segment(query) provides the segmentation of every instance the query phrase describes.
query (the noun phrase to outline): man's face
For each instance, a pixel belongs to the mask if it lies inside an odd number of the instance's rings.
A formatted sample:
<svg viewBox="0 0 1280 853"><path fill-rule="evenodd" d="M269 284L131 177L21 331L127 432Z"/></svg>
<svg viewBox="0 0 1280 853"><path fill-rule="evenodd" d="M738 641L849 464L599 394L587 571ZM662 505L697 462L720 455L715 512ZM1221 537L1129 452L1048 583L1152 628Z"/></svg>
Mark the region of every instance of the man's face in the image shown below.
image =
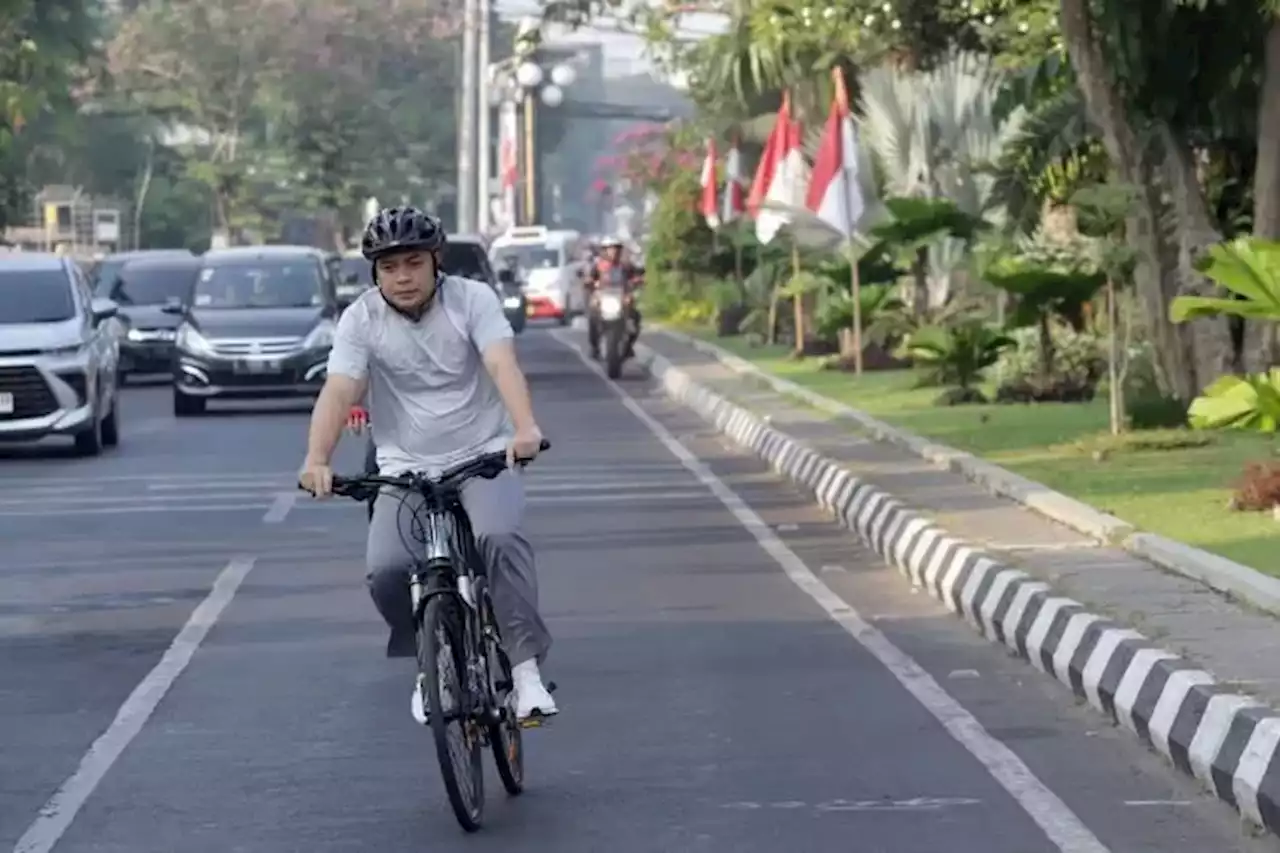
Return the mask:
<svg viewBox="0 0 1280 853"><path fill-rule="evenodd" d="M419 250L391 254L376 261L378 286L383 296L393 305L402 310L413 311L423 306L430 297L435 287L436 265L432 253Z"/></svg>
<svg viewBox="0 0 1280 853"><path fill-rule="evenodd" d="M610 246L605 251L605 259L612 264L617 264L621 262L622 254L622 246Z"/></svg>

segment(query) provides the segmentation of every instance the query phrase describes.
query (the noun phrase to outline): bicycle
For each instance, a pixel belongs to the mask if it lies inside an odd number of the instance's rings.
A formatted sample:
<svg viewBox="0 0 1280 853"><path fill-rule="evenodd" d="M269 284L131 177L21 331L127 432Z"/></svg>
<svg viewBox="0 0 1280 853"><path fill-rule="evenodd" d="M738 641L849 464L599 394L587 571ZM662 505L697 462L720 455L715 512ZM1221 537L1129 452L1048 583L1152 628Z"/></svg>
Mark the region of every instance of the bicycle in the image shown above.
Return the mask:
<svg viewBox="0 0 1280 853"><path fill-rule="evenodd" d="M515 715L512 667L502 643L483 566L470 525L459 499L461 486L472 477L493 478L508 468L505 453L492 453L464 463L434 479L418 474L333 477L333 494L370 502L385 488L400 490L401 510L413 494L423 499L420 507L412 508L408 533L398 524L406 549L422 554L409 579L416 629L418 669L416 690L422 691L445 787L455 817L466 832L480 830L484 805L482 749L490 746L502 785L512 797L524 789L522 726ZM456 724L463 749L457 759L451 746L450 731ZM544 439L540 449L548 450L551 444ZM530 460L516 460L522 468Z"/></svg>

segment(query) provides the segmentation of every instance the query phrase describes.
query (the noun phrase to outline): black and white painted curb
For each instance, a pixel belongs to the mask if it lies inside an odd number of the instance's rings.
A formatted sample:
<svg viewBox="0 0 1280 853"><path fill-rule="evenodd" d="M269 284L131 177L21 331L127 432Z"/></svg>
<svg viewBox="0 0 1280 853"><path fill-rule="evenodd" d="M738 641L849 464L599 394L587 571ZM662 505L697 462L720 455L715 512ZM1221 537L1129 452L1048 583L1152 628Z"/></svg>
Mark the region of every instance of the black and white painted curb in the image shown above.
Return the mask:
<svg viewBox="0 0 1280 853"><path fill-rule="evenodd" d="M1251 821L1280 834L1280 715L1254 698L1218 685L1210 674L1158 646L1139 632L1087 611L1081 603L1055 594L1049 585L1005 565L951 535L920 513L852 474L841 465L768 425L763 419L703 387L654 351L637 345L638 356L670 397L685 405L799 485L814 492L819 503L854 531L882 558L920 588L926 589L990 640L1008 647L1148 744Z"/></svg>

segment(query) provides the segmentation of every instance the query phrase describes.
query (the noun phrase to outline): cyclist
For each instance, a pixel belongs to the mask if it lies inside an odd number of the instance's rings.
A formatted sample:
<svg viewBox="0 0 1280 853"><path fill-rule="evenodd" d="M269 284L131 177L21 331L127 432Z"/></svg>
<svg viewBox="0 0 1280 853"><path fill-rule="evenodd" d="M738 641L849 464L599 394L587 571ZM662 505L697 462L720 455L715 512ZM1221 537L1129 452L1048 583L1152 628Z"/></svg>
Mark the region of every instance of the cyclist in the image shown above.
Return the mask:
<svg viewBox="0 0 1280 853"><path fill-rule="evenodd" d="M639 336L641 319L634 292L641 278L639 268L624 258L624 245L618 238L610 237L600 241L600 255L592 261L585 282L586 289L592 293L604 283L608 282L613 274L620 274L625 291L626 310L633 326L627 341L627 357L634 356L634 345ZM601 332L599 318L592 302L593 308L588 317L588 345L590 357L594 360L600 360L599 348Z"/></svg>
<svg viewBox="0 0 1280 853"><path fill-rule="evenodd" d="M312 413L307 453L299 481L321 498L332 489L331 456L352 412L368 390L379 470L389 476L415 471L436 475L480 454L506 449L509 459L536 457L542 437L532 411L528 388L513 348L513 333L494 291L486 284L444 274L439 265L447 235L438 219L412 207L383 209L367 224L361 253L372 262L375 288L366 292L341 315L328 365L328 377ZM539 672L552 640L539 612L533 549L523 529L524 495L520 475L510 469L492 480L474 479L463 485L461 500L490 573L495 611L512 664L517 718L554 715L558 710ZM398 526L402 496L383 493L377 498L369 528L366 559L371 597L390 629L388 657L416 656L408 577L415 556L405 545ZM430 710L422 707L421 691L413 690L412 712L423 723Z"/></svg>

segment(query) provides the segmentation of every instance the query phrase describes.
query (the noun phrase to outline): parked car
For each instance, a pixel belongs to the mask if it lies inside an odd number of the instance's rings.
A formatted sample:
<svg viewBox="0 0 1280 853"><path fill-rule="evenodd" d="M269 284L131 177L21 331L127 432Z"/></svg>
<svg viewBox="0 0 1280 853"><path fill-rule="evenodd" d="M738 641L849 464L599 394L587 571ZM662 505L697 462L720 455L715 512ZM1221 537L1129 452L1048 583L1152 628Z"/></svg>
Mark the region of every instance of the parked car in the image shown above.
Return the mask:
<svg viewBox="0 0 1280 853"><path fill-rule="evenodd" d="M165 309L182 316L175 342L173 407L179 417L202 414L209 399L253 399L315 396L323 384L337 317L344 305L337 297L336 284L324 251L304 246L261 246L213 250L203 256L190 301L187 305Z"/></svg>
<svg viewBox="0 0 1280 853"><path fill-rule="evenodd" d="M52 436L71 436L79 454L98 455L105 446L115 446L120 439L118 381L119 341L106 325L118 312L112 300L94 297L85 274L72 259L45 253L0 254L0 441L30 441Z"/></svg>
<svg viewBox="0 0 1280 853"><path fill-rule="evenodd" d="M121 327L121 351L120 380L123 385L132 374L171 374L176 334L181 319L172 309L189 303L201 265L200 259L191 255L157 257L144 256L126 263L114 277L101 281L96 296L112 299L119 307L118 319Z"/></svg>
<svg viewBox="0 0 1280 853"><path fill-rule="evenodd" d="M501 282L491 262L485 240L477 235L459 234L450 236L442 256L441 265L446 273L488 283L503 302L504 311L516 334L522 333L526 323L526 303L519 284L508 285Z"/></svg>

